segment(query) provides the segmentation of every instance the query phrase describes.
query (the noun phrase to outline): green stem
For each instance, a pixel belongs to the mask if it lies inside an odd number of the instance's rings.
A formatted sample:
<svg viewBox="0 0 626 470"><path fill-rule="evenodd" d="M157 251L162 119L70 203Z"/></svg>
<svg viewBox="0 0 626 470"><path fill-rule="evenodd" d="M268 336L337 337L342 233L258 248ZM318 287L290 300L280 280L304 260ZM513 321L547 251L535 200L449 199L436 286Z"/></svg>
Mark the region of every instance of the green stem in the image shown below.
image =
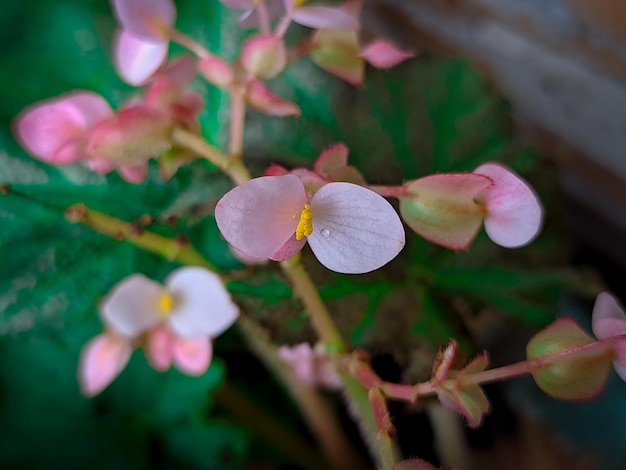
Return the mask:
<svg viewBox="0 0 626 470"><path fill-rule="evenodd" d="M80 223L98 232L120 241L126 241L140 248L158 254L169 261L176 261L182 264L201 266L216 272L216 268L191 246L188 241L176 238L169 238L146 231L140 226L112 217L89 208L83 204L76 204L65 209L65 216L68 221L74 223Z"/></svg>
<svg viewBox="0 0 626 470"><path fill-rule="evenodd" d="M324 461L316 450L291 429L286 428L282 422L271 413L255 404L245 395L228 383L224 383L213 392L212 396L219 405L227 409L233 416L255 432L270 444L302 468L308 470L318 470L326 466Z"/></svg>
<svg viewBox="0 0 626 470"><path fill-rule="evenodd" d="M237 184L242 184L250 179L250 174L240 159L230 158L218 149L207 142L202 137L181 128L175 128L172 134L172 138L173 142L181 146L189 149L195 152L202 157L210 161L227 174Z"/></svg>
<svg viewBox="0 0 626 470"><path fill-rule="evenodd" d="M246 104L244 91L242 86L235 86L231 92L231 114L230 137L229 147L230 159L241 162L243 150L243 136L245 124ZM241 182L236 181L239 185Z"/></svg>
<svg viewBox="0 0 626 470"><path fill-rule="evenodd" d="M300 254L298 254L280 263L282 269L289 279L293 286L296 293L303 303L312 323L313 327L317 333L319 337L324 343L328 352L332 353L336 352L341 353L346 353L346 346L326 306L320 297L319 293L302 264Z"/></svg>

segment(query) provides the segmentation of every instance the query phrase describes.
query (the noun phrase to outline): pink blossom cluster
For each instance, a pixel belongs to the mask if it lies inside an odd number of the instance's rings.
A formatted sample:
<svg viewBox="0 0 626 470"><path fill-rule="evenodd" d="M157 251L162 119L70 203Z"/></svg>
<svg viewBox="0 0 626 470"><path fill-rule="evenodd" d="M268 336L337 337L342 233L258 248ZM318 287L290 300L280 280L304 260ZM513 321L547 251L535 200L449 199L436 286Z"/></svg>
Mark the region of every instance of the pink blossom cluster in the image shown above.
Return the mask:
<svg viewBox="0 0 626 470"><path fill-rule="evenodd" d="M79 367L79 381L84 394L90 396L97 394L109 385L126 366L135 347L142 346L147 359L156 370L165 371L173 364L180 370L189 375L200 375L206 371L210 364L212 356L211 338L216 337L232 325L239 315L238 307L234 304L219 277L210 271L197 267L185 267L173 271L162 285L140 274L131 275L115 286L100 305L100 315L106 327L105 331L88 342L83 351Z"/></svg>

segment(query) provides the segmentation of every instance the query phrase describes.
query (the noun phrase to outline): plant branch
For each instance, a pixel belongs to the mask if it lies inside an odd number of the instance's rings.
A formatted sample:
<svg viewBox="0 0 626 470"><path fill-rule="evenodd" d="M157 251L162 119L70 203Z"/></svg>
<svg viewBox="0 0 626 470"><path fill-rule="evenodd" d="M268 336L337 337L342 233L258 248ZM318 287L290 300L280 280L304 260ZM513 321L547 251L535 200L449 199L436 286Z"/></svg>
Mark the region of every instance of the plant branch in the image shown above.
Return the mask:
<svg viewBox="0 0 626 470"><path fill-rule="evenodd" d="M170 261L176 261L182 264L201 266L214 271L217 269L192 247L189 242L181 238L169 238L146 231L141 226L118 219L89 208L80 202L70 207L65 210L65 218L71 223L81 223L95 231L120 241L126 241L147 251L153 252Z"/></svg>

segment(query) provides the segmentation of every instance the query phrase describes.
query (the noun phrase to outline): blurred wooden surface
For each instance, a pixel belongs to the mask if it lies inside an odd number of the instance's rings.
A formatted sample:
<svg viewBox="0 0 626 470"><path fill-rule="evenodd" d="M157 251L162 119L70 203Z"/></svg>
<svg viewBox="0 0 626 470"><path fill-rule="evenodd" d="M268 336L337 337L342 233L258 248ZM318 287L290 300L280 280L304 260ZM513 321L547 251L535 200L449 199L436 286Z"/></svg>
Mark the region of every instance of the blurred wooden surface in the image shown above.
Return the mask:
<svg viewBox="0 0 626 470"><path fill-rule="evenodd" d="M368 27L407 46L462 56L474 62L504 95L510 99L517 117L523 122L531 141L559 162L561 184L578 211L572 217L572 226L583 241L597 247L626 267L626 248L622 245L626 232L626 2L622 0L372 0L365 3L364 20Z"/></svg>

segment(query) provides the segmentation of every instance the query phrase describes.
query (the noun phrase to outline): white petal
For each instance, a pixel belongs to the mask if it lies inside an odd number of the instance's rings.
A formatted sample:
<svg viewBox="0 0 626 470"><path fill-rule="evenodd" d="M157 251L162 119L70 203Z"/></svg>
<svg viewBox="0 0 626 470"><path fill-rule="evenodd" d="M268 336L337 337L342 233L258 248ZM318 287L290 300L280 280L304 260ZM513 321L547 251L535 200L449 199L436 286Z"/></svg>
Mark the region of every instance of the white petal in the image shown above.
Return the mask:
<svg viewBox="0 0 626 470"><path fill-rule="evenodd" d="M326 184L311 199L311 209L313 213L313 233L308 237L308 241L315 255L322 264L331 270L342 273L355 274L370 272L386 264L400 252L405 242L405 233L398 214L386 200L372 191L354 184L341 182Z"/></svg>
<svg viewBox="0 0 626 470"><path fill-rule="evenodd" d="M166 280L166 285L174 300L174 307L169 318L170 325L173 331L183 337L189 337L206 336L215 337L231 326L238 317L239 310L226 290L219 276L212 272L200 267L186 267L175 270Z"/></svg>
<svg viewBox="0 0 626 470"><path fill-rule="evenodd" d="M162 285L140 274L134 274L117 284L111 291L100 307L100 312L104 322L122 335L133 337L143 332L160 321L158 305L160 298L164 291Z"/></svg>
<svg viewBox="0 0 626 470"><path fill-rule="evenodd" d="M114 60L117 72L123 80L132 85L136 86L143 85L159 68L164 62L166 58L169 45L167 41L156 43L146 42L134 36L126 31L122 31L118 36L115 42Z"/></svg>

